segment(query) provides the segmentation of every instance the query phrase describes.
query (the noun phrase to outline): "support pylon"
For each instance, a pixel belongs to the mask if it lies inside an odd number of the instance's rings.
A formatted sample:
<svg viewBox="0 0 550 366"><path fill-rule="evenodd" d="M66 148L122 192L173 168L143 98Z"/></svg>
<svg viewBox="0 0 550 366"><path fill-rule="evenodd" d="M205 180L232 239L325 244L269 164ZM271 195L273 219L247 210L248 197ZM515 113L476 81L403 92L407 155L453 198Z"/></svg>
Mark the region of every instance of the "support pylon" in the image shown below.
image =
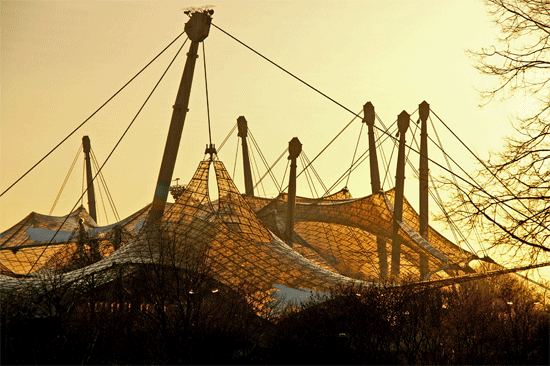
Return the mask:
<svg viewBox="0 0 550 366"><path fill-rule="evenodd" d="M371 188L372 194L378 194L381 190L379 170L377 156L376 144L374 132L375 114L374 107L371 102L367 102L363 107L363 123L366 123L368 128L369 156L370 170ZM384 239L377 236L377 250L380 274L380 280L383 281L387 280L388 269L386 243Z"/></svg>
<svg viewBox="0 0 550 366"><path fill-rule="evenodd" d="M296 170L297 166L296 159L300 154L302 150L302 145L298 138L294 137L289 143L289 154L288 158L291 162L290 163L289 186L288 191L287 214L286 231L286 239L289 244L292 243L293 234L294 230L294 216L296 196Z"/></svg>
<svg viewBox="0 0 550 366"><path fill-rule="evenodd" d="M83 146L83 150L85 157L85 163L86 177L87 187L88 209L89 213L93 220L97 223L97 218L95 196L95 192L94 188L92 171L90 155L91 148L91 144L90 140L88 136L83 136L82 141Z"/></svg>
<svg viewBox="0 0 550 366"><path fill-rule="evenodd" d="M425 101L419 104L419 114L421 126L420 141L419 175L419 232L422 237L428 241L429 241L428 234L429 222L428 179L429 170L428 165L427 127L427 121L430 111L430 105ZM420 272L421 280L427 279L429 273L428 260L427 256L421 252L420 257Z"/></svg>
<svg viewBox="0 0 550 366"><path fill-rule="evenodd" d="M241 137L242 143L243 166L245 187L245 194L248 196L254 196L254 192L253 185L249 154L247 140L248 129L247 125L247 121L244 116L240 116L237 120L238 132L238 136Z"/></svg>
<svg viewBox="0 0 550 366"><path fill-rule="evenodd" d="M399 280L400 270L400 264L401 244L399 236L398 236L399 224L402 220L404 197L405 165L405 137L410 121L410 116L406 111L402 111L398 116L399 142L398 154L396 172L396 179L394 205L392 236L391 276L394 281Z"/></svg>
<svg viewBox="0 0 550 366"><path fill-rule="evenodd" d="M190 13L190 18L185 25L185 32L191 41L182 77L179 88L173 108L172 116L163 156L152 203L148 219L148 223L154 223L160 220L164 211L178 151L182 133L188 109L190 95L199 44L208 36L212 18L213 10L207 10Z"/></svg>

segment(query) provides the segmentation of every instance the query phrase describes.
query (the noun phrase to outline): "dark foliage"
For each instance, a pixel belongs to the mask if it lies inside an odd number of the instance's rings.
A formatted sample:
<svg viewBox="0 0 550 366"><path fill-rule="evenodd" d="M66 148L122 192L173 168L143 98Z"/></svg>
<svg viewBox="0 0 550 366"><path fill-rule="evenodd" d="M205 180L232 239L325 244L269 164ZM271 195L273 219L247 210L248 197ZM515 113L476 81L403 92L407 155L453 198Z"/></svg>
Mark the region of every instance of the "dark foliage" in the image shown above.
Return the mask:
<svg viewBox="0 0 550 366"><path fill-rule="evenodd" d="M314 299L308 304L289 308L283 315L269 321L256 315L240 293L231 290L206 276L193 291L174 295L176 277L187 278L192 274L179 272L164 276L165 287L153 289L147 280L152 268L143 267L91 292L71 293L66 289L54 288L58 295L46 297L38 290L34 297L27 294L3 300L1 312L1 364L242 364L246 363L291 364L548 364L550 312L524 284L510 277L474 282L442 289L413 287L391 288L387 287L339 289L329 296ZM158 292L169 290L164 296L160 301Z"/></svg>

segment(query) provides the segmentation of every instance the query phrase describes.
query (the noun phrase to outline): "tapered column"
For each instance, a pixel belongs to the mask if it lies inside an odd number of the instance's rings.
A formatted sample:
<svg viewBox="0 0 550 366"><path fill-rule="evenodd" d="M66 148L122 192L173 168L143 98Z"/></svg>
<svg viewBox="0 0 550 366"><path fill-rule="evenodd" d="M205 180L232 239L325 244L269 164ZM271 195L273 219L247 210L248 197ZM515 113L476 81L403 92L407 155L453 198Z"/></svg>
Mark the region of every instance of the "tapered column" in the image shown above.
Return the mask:
<svg viewBox="0 0 550 366"><path fill-rule="evenodd" d="M293 234L294 230L294 216L296 196L296 170L297 166L296 161L302 150L302 145L298 138L294 137L289 143L289 152L290 168L289 183L288 194L287 211L286 234L286 238L288 243L292 243Z"/></svg>
<svg viewBox="0 0 550 366"><path fill-rule="evenodd" d="M148 219L148 223L155 223L162 217L164 210L167 198L179 147L182 132L188 110L189 101L194 71L199 43L207 37L210 29L212 10L191 13L189 21L185 25L185 32L191 41L182 77L174 106L170 125L160 169L152 204Z"/></svg>
<svg viewBox="0 0 550 366"><path fill-rule="evenodd" d="M399 224L402 220L404 196L405 166L405 137L410 121L410 115L404 110L398 117L399 143L397 164L396 171L396 180L394 204L393 224L392 233L392 247L391 270L391 275L393 280L398 280L400 273L400 250L401 243L398 234Z"/></svg>
<svg viewBox="0 0 550 366"><path fill-rule="evenodd" d="M254 196L251 168L250 164L248 147L247 140L247 136L248 130L247 125L247 121L244 116L240 116L237 120L238 132L238 136L241 137L242 145L243 166L245 187L245 194L248 196Z"/></svg>
<svg viewBox="0 0 550 366"><path fill-rule="evenodd" d="M430 105L424 100L419 106L419 114L421 126L420 143L419 176L419 233L427 241L429 241L428 234L429 222L428 189L428 176L429 172L428 163L427 128L427 121L430 111ZM420 272L421 280L427 279L429 271L428 262L428 257L424 254L420 254Z"/></svg>
<svg viewBox="0 0 550 366"><path fill-rule="evenodd" d="M364 116L363 119L363 123L366 123L368 130L369 154L371 188L372 194L378 194L381 190L379 170L377 156L376 143L374 131L375 115L374 107L371 102L367 102L363 107ZM388 272L387 253L385 240L383 238L377 237L377 250L380 274L380 280L383 281L387 279Z"/></svg>
<svg viewBox="0 0 550 366"><path fill-rule="evenodd" d="M95 199L95 192L94 188L92 171L91 162L90 158L91 144L90 140L88 136L83 136L82 141L83 146L83 150L85 157L85 168L86 172L87 192L89 214L97 224L96 204Z"/></svg>

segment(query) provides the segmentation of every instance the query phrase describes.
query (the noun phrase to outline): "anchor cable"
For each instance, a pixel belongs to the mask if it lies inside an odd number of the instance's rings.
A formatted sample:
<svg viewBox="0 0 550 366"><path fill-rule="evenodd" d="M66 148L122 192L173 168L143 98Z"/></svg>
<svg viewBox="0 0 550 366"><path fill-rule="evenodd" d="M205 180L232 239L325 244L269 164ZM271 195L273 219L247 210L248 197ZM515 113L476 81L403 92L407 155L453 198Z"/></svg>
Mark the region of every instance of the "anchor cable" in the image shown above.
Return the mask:
<svg viewBox="0 0 550 366"><path fill-rule="evenodd" d="M487 171L493 176L510 195L515 196L515 195L508 186L492 171L489 168L482 159L477 156L465 143L433 110L432 112L436 117L444 126L461 144L484 168ZM533 216L528 217L524 214L522 214L526 217L542 227L548 229L544 224L538 221L533 220ZM532 210L521 200L517 201L531 214L533 214ZM495 200L495 197L482 189L482 193L483 192ZM513 210L519 213L521 213L516 210ZM508 207L513 208L507 205Z"/></svg>
<svg viewBox="0 0 550 366"><path fill-rule="evenodd" d="M236 150L234 162L233 169L232 179L234 179L235 175L236 168L238 156L239 148L239 138L238 138Z"/></svg>
<svg viewBox="0 0 550 366"><path fill-rule="evenodd" d="M305 150L303 150L302 153L304 155L304 159L307 164L307 167L310 167L314 175L317 179L322 188L323 188L326 192L327 188L314 166L305 152Z"/></svg>
<svg viewBox="0 0 550 366"><path fill-rule="evenodd" d="M317 197L318 199L318 194L313 182L313 180L311 176L311 172L310 172L306 170L305 173L306 180L311 194L312 199L313 198ZM299 156L302 167L305 167L308 163L304 161L304 157L302 153Z"/></svg>
<svg viewBox="0 0 550 366"><path fill-rule="evenodd" d="M105 190L107 199L112 211L116 221L120 221L120 217L113 198L111 194L105 179L103 172L101 172L99 176L100 180L100 182ZM98 170L99 168L99 164L94 152L92 148L91 150L91 154L93 161L95 169Z"/></svg>
<svg viewBox="0 0 550 366"><path fill-rule="evenodd" d="M269 174L270 174L272 170L275 166L280 160L288 151L288 148L285 148L275 161L264 174L254 186L254 188ZM279 194L281 192L280 187L282 186L283 182L281 182L281 184L276 183L277 189L279 190Z"/></svg>
<svg viewBox="0 0 550 366"><path fill-rule="evenodd" d="M344 171L328 190L326 190L322 197L326 197L329 193L345 179L347 175L354 171L357 168L369 157L370 151L367 149L358 157L352 166ZM388 135L378 135L375 141L377 148L381 147L384 142L389 138ZM385 150L381 149L382 157L384 157L384 151ZM384 128L388 129L384 124Z"/></svg>
<svg viewBox="0 0 550 366"><path fill-rule="evenodd" d="M351 113L355 114L354 112L339 102L329 96L320 90L286 69L254 49L238 39L232 35L215 24L211 22L211 25L237 42L254 53L284 72L308 87L332 102L337 105Z"/></svg>
<svg viewBox="0 0 550 366"><path fill-rule="evenodd" d="M202 44L203 62L204 74L205 84L206 100L207 114L208 126L209 142L209 146L212 146L211 127L210 109L209 98L208 82L207 75L206 61L205 50L205 43L203 40Z"/></svg>
<svg viewBox="0 0 550 366"><path fill-rule="evenodd" d="M281 190L279 185L278 187L278 183L275 177L270 168L266 158L261 150L259 145L256 140L250 129L249 128L248 133L255 148L257 150L261 160L270 176L276 187L280 192Z"/></svg>
<svg viewBox="0 0 550 366"><path fill-rule="evenodd" d="M51 215L56 206L61 195L70 176L82 151L82 144L81 144L78 149L74 159L63 181L60 189L55 199L49 212L49 215Z"/></svg>
<svg viewBox="0 0 550 366"><path fill-rule="evenodd" d="M157 59L175 42L186 32L182 32L174 39L152 59L131 78L119 89L101 105L91 114L65 137L23 174L17 179L0 194L0 198L9 191L20 181L32 171L56 150L67 140L73 135L112 100L134 80L147 68Z"/></svg>
<svg viewBox="0 0 550 366"><path fill-rule="evenodd" d="M359 115L354 113L355 116L339 131L337 135L328 142L325 146L310 162L310 164L303 169L297 174L297 178L302 174L307 167L315 161L320 155L324 153L329 146L350 126L356 119L360 117ZM281 191L285 191L288 187L288 184L287 186Z"/></svg>
<svg viewBox="0 0 550 366"><path fill-rule="evenodd" d="M188 37L183 43L174 56L142 104L112 149L109 153L106 158L93 177L92 183L100 173L106 164L110 159L140 114L163 79L166 74L189 39ZM70 216L70 213L69 213L62 222L35 261L27 273L28 276L40 260L49 246L53 241ZM70 211L70 212L74 211L79 202L87 191L86 187Z"/></svg>
<svg viewBox="0 0 550 366"><path fill-rule="evenodd" d="M360 117L358 113L353 112L352 110L336 100L299 77L278 64L261 53L213 23L211 25L232 39L282 71L306 86L346 111L354 115L354 119ZM467 184L488 194L485 190L476 183L472 182L461 176L449 170L440 163L428 157L429 161ZM406 144L404 145L417 154L421 153L410 145ZM374 128L384 134L388 134L388 132L375 125ZM507 203L503 202L504 205L514 210L516 210ZM398 141L397 137L393 136L388 136L394 140ZM317 156L311 161L313 162L317 157Z"/></svg>
<svg viewBox="0 0 550 366"><path fill-rule="evenodd" d="M281 181L281 185L280 186L282 187L284 183L288 169L288 168L290 164L290 159L287 159L287 164L286 164L284 173ZM282 189L279 193L279 194L283 193L283 191Z"/></svg>
<svg viewBox="0 0 550 366"><path fill-rule="evenodd" d="M352 168L354 164L355 160L362 133L364 126L363 122L361 125L361 126L357 141L353 155L350 167L348 171L349 171L346 181L345 186L346 187L348 186L349 180L352 172Z"/></svg>
<svg viewBox="0 0 550 366"><path fill-rule="evenodd" d="M220 145L217 150L218 152L219 153L227 141L233 133L237 127L237 124L235 123L231 130L229 132L224 139Z"/></svg>
<svg viewBox="0 0 550 366"><path fill-rule="evenodd" d="M324 97L345 110L357 116L354 112L342 104L321 91L297 76L279 65L270 59L246 44L213 23L212 24L213 26L243 46L259 56L279 69L300 82ZM479 186L475 181L473 182L469 181L446 168L441 164L428 157L429 161L471 186L479 189L486 194L490 195L484 188ZM503 202L504 205L517 212L519 211L505 202ZM405 145L410 149L414 151L415 153L420 154L420 152L416 150L409 145ZM374 127L386 135L388 133L376 126ZM397 140L394 136L391 136L392 139ZM527 216L524 213L523 216Z"/></svg>
<svg viewBox="0 0 550 366"><path fill-rule="evenodd" d="M253 175L253 180L258 180L260 175L260 173L259 169L253 149L251 149L250 152L251 157L254 164L251 170L251 171ZM264 194L265 197L266 195L265 186L264 186L263 182L259 182L261 187ZM254 168L255 166L257 174L256 172L255 174Z"/></svg>
<svg viewBox="0 0 550 366"><path fill-rule="evenodd" d="M85 184L86 178L85 180L86 173L86 169L84 160L83 159L82 170L82 175L81 194L81 200L80 204L82 208L84 205L84 194Z"/></svg>

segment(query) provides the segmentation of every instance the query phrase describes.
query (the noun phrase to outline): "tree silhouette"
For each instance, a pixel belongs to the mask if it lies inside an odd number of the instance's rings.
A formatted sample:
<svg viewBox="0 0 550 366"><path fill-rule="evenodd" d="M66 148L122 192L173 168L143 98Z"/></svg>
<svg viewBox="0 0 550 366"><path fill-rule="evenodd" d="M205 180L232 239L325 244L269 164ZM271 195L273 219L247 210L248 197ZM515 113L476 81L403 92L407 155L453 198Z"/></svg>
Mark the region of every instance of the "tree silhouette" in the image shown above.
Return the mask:
<svg viewBox="0 0 550 366"><path fill-rule="evenodd" d="M521 246L529 248L530 259L534 261L541 252L550 252L550 93L548 88L550 81L550 10L548 0L487 0L491 14L502 34L496 45L472 53L478 60L477 68L484 74L498 77L498 87L482 92L487 97L526 94L538 105L536 111L519 120L515 125L516 132L513 137L508 137L502 150L483 164L478 175L478 188L456 185L446 180L444 184L459 188L451 211L454 217L472 228L480 223L494 245L510 245L515 248ZM521 105L517 112L526 110Z"/></svg>

